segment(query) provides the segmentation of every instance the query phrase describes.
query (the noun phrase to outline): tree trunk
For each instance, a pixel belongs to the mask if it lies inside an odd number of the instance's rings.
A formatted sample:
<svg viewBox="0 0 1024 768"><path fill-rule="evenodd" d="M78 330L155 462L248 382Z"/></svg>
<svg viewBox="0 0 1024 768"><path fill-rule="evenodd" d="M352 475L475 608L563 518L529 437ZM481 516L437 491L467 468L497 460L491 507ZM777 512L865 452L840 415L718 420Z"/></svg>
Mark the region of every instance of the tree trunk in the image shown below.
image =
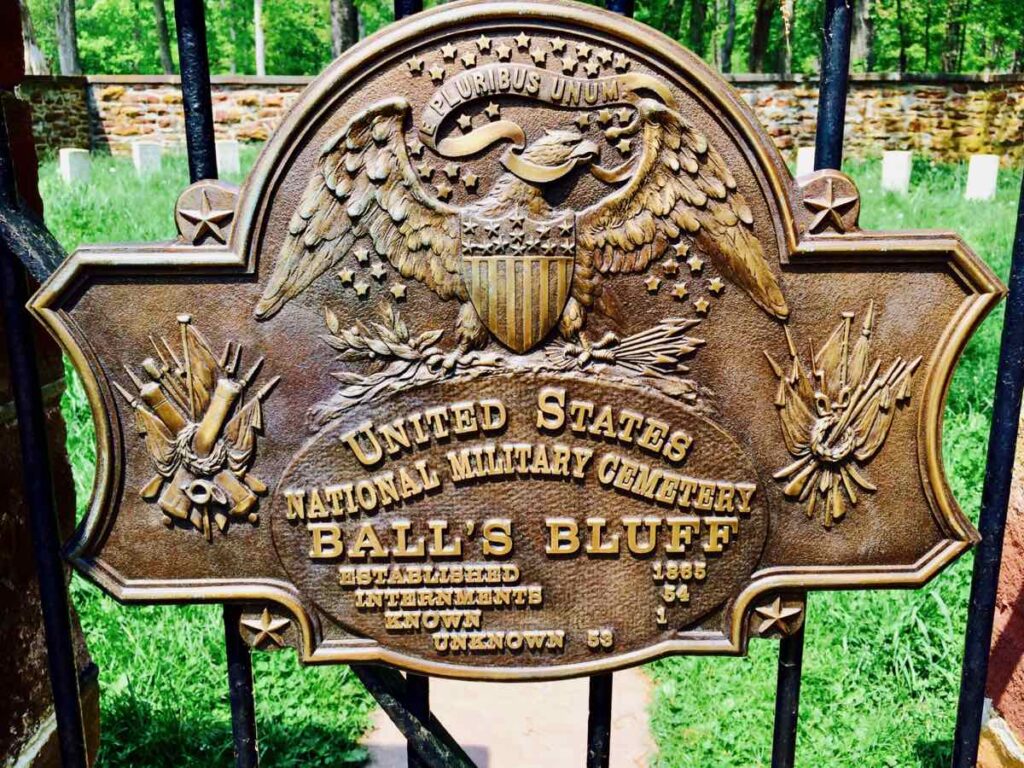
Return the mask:
<svg viewBox="0 0 1024 768"><path fill-rule="evenodd" d="M851 48L851 60L856 61L860 60L865 62L866 71L874 71L874 22L872 16L872 0L856 0L854 8Z"/></svg>
<svg viewBox="0 0 1024 768"><path fill-rule="evenodd" d="M932 50L931 45L932 8L932 0L927 0L925 6L925 20L924 27L925 49L925 54L924 71L928 72L932 72L931 55Z"/></svg>
<svg viewBox="0 0 1024 768"><path fill-rule="evenodd" d="M759 73L764 71L765 59L768 47L772 19L778 4L777 0L756 0L754 25L751 38L751 43L748 60L748 67L751 72Z"/></svg>
<svg viewBox="0 0 1024 768"><path fill-rule="evenodd" d="M957 71L961 36L961 31L963 23L963 3L959 0L948 0L947 4L946 27L943 48L940 58L942 71L946 73L951 73Z"/></svg>
<svg viewBox="0 0 1024 768"><path fill-rule="evenodd" d="M682 19L683 9L682 0L668 0L665 4L664 10L660 18L659 29L673 39L679 39L679 33Z"/></svg>
<svg viewBox="0 0 1024 768"><path fill-rule="evenodd" d="M736 0L727 0L727 21L726 28L720 54L720 68L723 73L731 73L732 57L735 40L736 24Z"/></svg>
<svg viewBox="0 0 1024 768"><path fill-rule="evenodd" d="M140 71L140 59L138 54L141 54L142 48L142 43L141 12L139 6L138 0L132 0L132 33L134 48L137 54L133 61L133 70L137 75Z"/></svg>
<svg viewBox="0 0 1024 768"><path fill-rule="evenodd" d="M78 50L76 21L74 0L59 0L56 23L60 71L61 75L78 75L82 73Z"/></svg>
<svg viewBox="0 0 1024 768"><path fill-rule="evenodd" d="M896 0L896 15L899 38L899 52L898 67L901 74L906 73L908 66L906 25L903 13L903 4L902 0Z"/></svg>
<svg viewBox="0 0 1024 768"><path fill-rule="evenodd" d="M1024 72L1024 29L1022 29L1021 36L1015 49L1013 58L1012 69L1013 73L1019 73Z"/></svg>
<svg viewBox="0 0 1024 768"><path fill-rule="evenodd" d="M171 55L165 0L153 0L153 4L159 48L162 71L166 74L174 74L174 67Z"/></svg>
<svg viewBox="0 0 1024 768"><path fill-rule="evenodd" d="M265 58L265 42L262 21L263 0L254 0L253 5L254 31L255 62L256 74L261 77L266 75Z"/></svg>
<svg viewBox="0 0 1024 768"><path fill-rule="evenodd" d="M26 74L33 75L44 75L49 74L49 66L45 56L38 45L35 35L29 7L26 0L20 0L19 4L20 8L22 33Z"/></svg>
<svg viewBox="0 0 1024 768"><path fill-rule="evenodd" d="M330 10L332 37L332 52L334 57L338 56L357 42L359 36L357 11L352 0L330 0Z"/></svg>
<svg viewBox="0 0 1024 768"><path fill-rule="evenodd" d="M705 32L707 16L707 0L691 0L690 5L690 13L688 29L688 41L690 49L702 57L705 55Z"/></svg>

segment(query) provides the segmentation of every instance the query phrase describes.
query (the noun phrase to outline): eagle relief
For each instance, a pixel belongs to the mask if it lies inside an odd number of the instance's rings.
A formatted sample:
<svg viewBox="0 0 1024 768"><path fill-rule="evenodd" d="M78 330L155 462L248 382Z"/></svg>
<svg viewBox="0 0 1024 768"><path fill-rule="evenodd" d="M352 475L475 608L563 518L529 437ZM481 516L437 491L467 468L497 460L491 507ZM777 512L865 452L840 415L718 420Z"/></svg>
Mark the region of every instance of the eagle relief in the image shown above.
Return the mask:
<svg viewBox="0 0 1024 768"><path fill-rule="evenodd" d="M124 601L240 601L249 606L239 629L254 647L294 646L306 662L380 661L432 674L485 679L565 678L628 665L671 653L743 653L750 636L781 637L799 628L808 589L920 585L977 540L945 482L940 452L942 403L956 359L977 323L1002 295L1002 285L957 237L944 234L864 231L857 225L861 201L853 180L834 170L795 178L742 99L694 56L644 26L591 7L545 0L450 3L387 28L343 55L300 96L240 189L211 180L186 188L174 210L180 236L171 243L81 248L40 291L31 308L65 346L85 383L96 417L100 470L90 511L68 549L76 566Z"/></svg>

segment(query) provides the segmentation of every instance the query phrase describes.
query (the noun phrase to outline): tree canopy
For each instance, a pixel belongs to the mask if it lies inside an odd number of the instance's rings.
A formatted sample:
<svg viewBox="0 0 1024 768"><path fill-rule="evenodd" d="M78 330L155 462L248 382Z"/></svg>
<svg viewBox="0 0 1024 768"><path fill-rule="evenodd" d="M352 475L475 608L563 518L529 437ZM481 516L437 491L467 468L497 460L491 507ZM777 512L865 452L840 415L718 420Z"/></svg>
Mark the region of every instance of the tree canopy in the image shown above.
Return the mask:
<svg viewBox="0 0 1024 768"><path fill-rule="evenodd" d="M1024 69L1024 20L1019 0L855 0L853 69L859 71L952 72L1018 72ZM638 0L636 17L676 39L722 71L745 72L817 73L825 0ZM158 73L176 65L177 52L171 40L171 60L161 56L161 13L174 35L173 4L162 0L64 0L65 11L60 0L22 0L27 6L37 43L54 71L59 69L58 21L71 5L77 18L77 48L82 72L93 74ZM256 0L261 5L266 73L286 75L317 74L348 41L340 24L331 24L343 12L357 11L359 36L364 37L392 20L390 0ZM206 2L211 67L216 74L257 72L253 0L210 0Z"/></svg>

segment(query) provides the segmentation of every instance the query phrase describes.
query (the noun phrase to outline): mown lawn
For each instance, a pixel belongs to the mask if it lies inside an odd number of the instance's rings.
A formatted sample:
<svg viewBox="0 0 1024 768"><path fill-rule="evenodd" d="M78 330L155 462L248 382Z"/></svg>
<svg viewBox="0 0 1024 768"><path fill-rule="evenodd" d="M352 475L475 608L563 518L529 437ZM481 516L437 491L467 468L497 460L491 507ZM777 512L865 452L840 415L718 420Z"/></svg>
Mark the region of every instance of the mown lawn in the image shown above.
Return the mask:
<svg viewBox="0 0 1024 768"><path fill-rule="evenodd" d="M948 765L971 563L968 556L921 591L817 594L810 599L798 766L933 768ZM104 766L222 766L230 763L230 731L220 613L216 607L122 607L77 577L72 592L93 654L101 670ZM749 768L769 764L777 645L755 641L745 659L675 658L648 666L658 685L651 720L661 752L656 764L668 768ZM300 669L290 652L254 655L261 750L265 766L345 766L362 760L363 752L354 744L365 727L372 701L345 667ZM165 238L173 235L172 202L188 181L183 159L165 159L165 171L144 181L137 180L126 160L97 159L91 187L70 190L61 185L52 162L42 169L48 223L68 249L85 242ZM879 163L869 161L846 168L861 184L864 226L880 228L951 228L959 231L1004 280L1007 273L1019 174L1005 173L996 203L970 204L961 199L966 172L961 167L917 167L914 193L905 199L879 192ZM988 319L969 346L955 376L946 412L944 450L955 494L970 516L977 515L1002 313L1000 308ZM65 399L71 453L82 503L90 491L93 461L91 425L82 393L73 383Z"/></svg>

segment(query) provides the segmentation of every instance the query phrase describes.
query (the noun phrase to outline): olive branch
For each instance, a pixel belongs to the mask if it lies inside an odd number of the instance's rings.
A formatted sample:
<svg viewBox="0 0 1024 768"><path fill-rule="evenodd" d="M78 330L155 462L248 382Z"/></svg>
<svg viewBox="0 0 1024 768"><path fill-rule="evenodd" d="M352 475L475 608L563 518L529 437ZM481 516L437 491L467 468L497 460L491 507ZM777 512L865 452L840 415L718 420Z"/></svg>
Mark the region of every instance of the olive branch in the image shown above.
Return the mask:
<svg viewBox="0 0 1024 768"><path fill-rule="evenodd" d="M381 319L367 324L360 322L344 329L338 317L330 308L324 308L325 324L329 333L319 337L338 354L336 360L340 362L382 363L385 367L368 374L350 370L333 371L329 374L345 386L325 401L312 407L308 413L311 429L318 430L350 408L382 395L404 390L459 375L475 377L484 370L501 364L500 358L475 352L448 352L436 345L443 335L444 330L434 330L412 335L395 306L388 302L382 302L377 309Z"/></svg>

